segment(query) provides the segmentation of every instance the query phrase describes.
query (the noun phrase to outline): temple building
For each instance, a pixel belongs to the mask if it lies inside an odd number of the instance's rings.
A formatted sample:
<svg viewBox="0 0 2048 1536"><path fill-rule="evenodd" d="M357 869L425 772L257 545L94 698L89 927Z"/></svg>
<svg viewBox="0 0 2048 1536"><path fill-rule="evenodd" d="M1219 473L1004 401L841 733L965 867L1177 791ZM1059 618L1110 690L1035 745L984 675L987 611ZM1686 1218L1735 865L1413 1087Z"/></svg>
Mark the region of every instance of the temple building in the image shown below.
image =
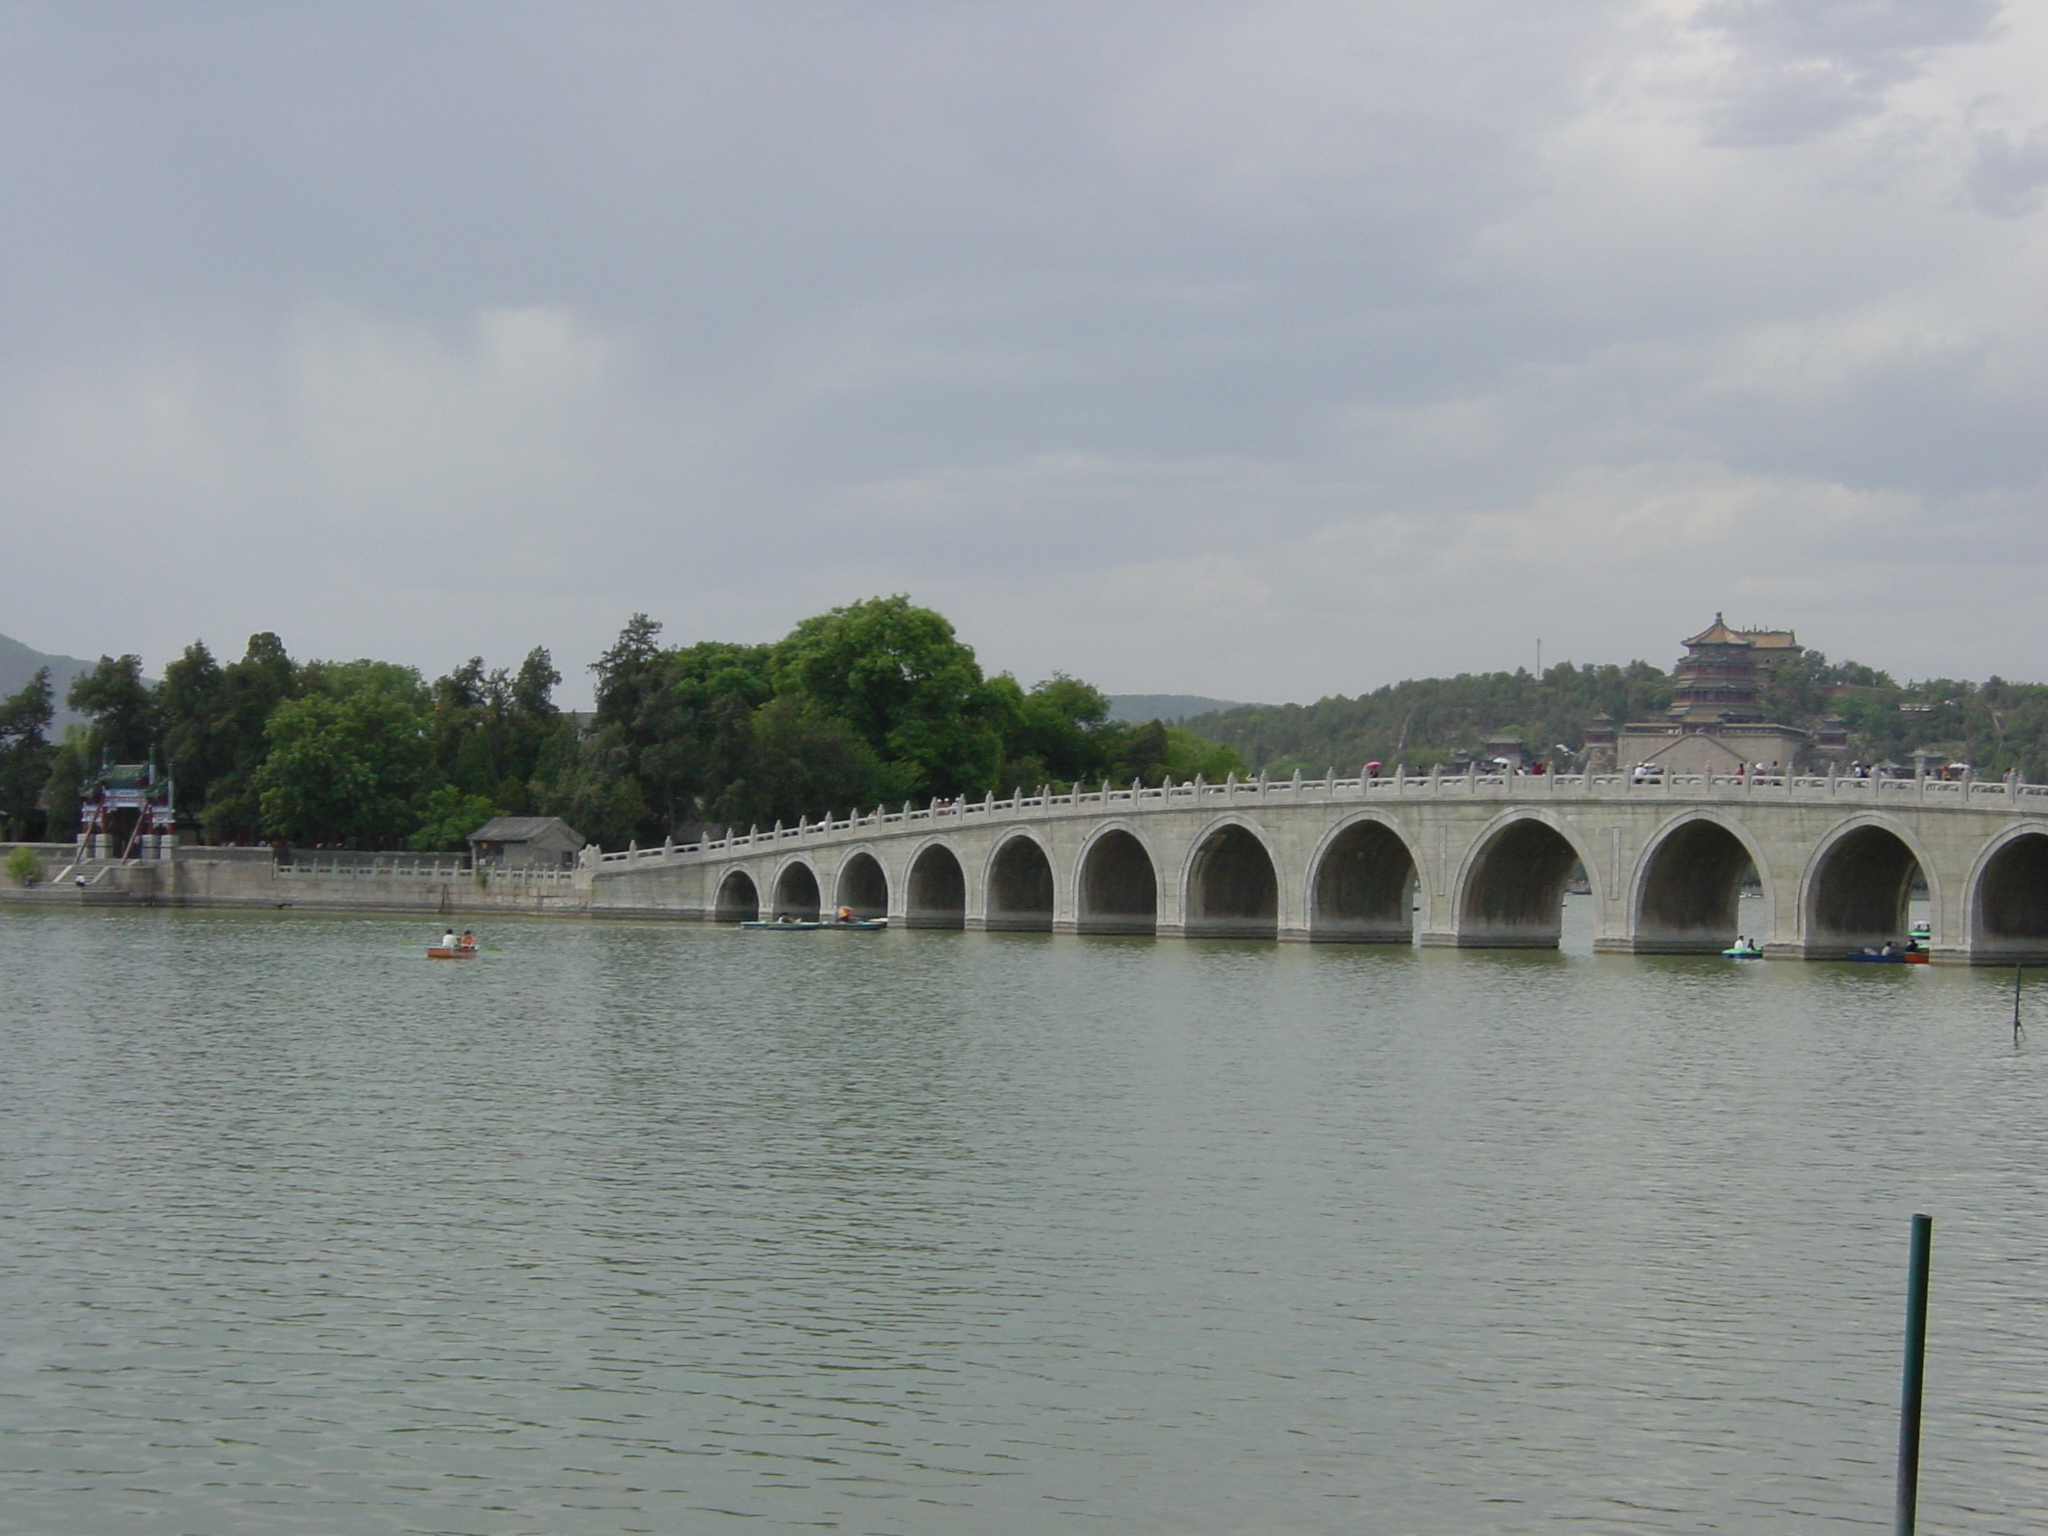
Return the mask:
<svg viewBox="0 0 2048 1536"><path fill-rule="evenodd" d="M118 859L166 857L165 848L175 844L175 812L172 779L152 762L124 764L102 764L100 771L82 786L78 842L85 858Z"/></svg>
<svg viewBox="0 0 2048 1536"><path fill-rule="evenodd" d="M1624 772L1641 767L1659 772L1735 774L1738 770L1791 772L1800 766L1809 741L1806 731L1765 720L1760 696L1768 670L1804 654L1792 631L1731 629L1719 613L1713 625L1684 642L1688 654L1674 667L1674 701L1662 719L1627 723L1612 737L1614 762Z"/></svg>

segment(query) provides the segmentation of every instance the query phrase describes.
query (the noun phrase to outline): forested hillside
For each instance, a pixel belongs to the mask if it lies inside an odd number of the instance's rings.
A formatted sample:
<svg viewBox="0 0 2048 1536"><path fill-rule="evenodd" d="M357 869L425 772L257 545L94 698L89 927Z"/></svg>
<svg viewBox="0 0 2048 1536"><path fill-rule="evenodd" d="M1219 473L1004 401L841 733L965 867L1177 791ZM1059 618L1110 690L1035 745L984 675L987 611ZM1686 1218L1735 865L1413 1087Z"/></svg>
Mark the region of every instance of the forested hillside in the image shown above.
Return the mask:
<svg viewBox="0 0 2048 1536"><path fill-rule="evenodd" d="M1235 748L1256 770L1354 773L1368 760L1423 768L1450 763L1458 752L1477 753L1485 736L1514 731L1536 752L1581 742L1587 721L1602 712L1621 720L1659 712L1671 702L1671 684L1665 671L1638 660L1625 666L1576 667L1568 663L1546 669L1541 681L1525 670L1405 681L1356 697L1334 696L1309 705L1249 706L1194 717L1185 723L1189 729Z"/></svg>
<svg viewBox="0 0 2048 1536"><path fill-rule="evenodd" d="M1248 706L1190 718L1186 729L1234 747L1255 770L1355 773L1366 760L1424 768L1478 755L1488 736L1513 734L1537 754L1571 767L1589 720L1603 712L1619 722L1657 717L1671 702L1671 676L1648 662L1635 661L1623 666L1551 666L1539 678L1525 671L1405 681L1355 697L1336 696L1308 705ZM1981 683L1949 679L1904 683L1860 663L1832 663L1816 651L1771 673L1762 700L1768 717L1815 732L1826 716L1840 716L1850 728L1844 760L1910 768L1916 750L1971 764L1981 776L1996 777L2014 769L2031 782L2048 782L2048 684L2012 683L1995 676Z"/></svg>

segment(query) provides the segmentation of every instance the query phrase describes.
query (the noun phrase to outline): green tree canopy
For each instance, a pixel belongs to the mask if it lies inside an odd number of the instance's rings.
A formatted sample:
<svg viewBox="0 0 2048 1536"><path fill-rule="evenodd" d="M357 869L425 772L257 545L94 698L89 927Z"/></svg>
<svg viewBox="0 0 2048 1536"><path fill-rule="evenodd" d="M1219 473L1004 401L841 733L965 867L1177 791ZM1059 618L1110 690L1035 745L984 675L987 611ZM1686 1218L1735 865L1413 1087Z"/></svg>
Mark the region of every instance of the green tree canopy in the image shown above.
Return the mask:
<svg viewBox="0 0 2048 1536"><path fill-rule="evenodd" d="M561 716L552 701L552 689L561 680L546 649L531 650L515 675L502 668L486 671L481 657L473 657L431 686L430 733L435 767L442 777L472 801L488 802L492 814L531 815L537 794L534 783L546 746L561 731Z"/></svg>
<svg viewBox="0 0 2048 1536"><path fill-rule="evenodd" d="M391 842L404 839L418 827L432 772L425 711L414 699L375 684L339 697L324 689L279 705L265 730L270 750L253 780L267 834L295 841Z"/></svg>
<svg viewBox="0 0 2048 1536"><path fill-rule="evenodd" d="M197 640L167 666L153 698L156 732L173 776L181 811L188 816L202 814L212 782L233 769L236 746L222 719L226 674L205 644Z"/></svg>
<svg viewBox="0 0 2048 1536"><path fill-rule="evenodd" d="M892 794L920 800L936 796L981 792L993 787L1003 758L1000 700L984 678L971 648L958 640L948 620L900 595L866 600L802 622L775 649L774 667L778 693L800 695L848 724L865 740L892 777Z"/></svg>
<svg viewBox="0 0 2048 1536"><path fill-rule="evenodd" d="M714 820L736 826L792 824L803 817L874 807L889 794L892 778L869 745L853 728L805 698L785 697L769 701L749 716L747 748L734 773L708 807Z"/></svg>
<svg viewBox="0 0 2048 1536"><path fill-rule="evenodd" d="M50 776L51 746L46 736L55 714L50 669L39 669L24 688L0 702L0 818L8 837L27 841L44 824L40 801Z"/></svg>
<svg viewBox="0 0 2048 1536"><path fill-rule="evenodd" d="M215 775L208 783L202 808L204 829L209 837L252 839L261 833L263 817L254 780L269 749L268 724L276 709L299 692L299 672L276 633L262 632L249 637L243 657L224 667L215 716L220 748Z"/></svg>
<svg viewBox="0 0 2048 1536"><path fill-rule="evenodd" d="M91 758L125 763L142 762L150 757L154 741L151 691L142 676L141 657L128 653L117 658L102 655L93 670L75 679L66 698L70 707L92 717L86 747Z"/></svg>

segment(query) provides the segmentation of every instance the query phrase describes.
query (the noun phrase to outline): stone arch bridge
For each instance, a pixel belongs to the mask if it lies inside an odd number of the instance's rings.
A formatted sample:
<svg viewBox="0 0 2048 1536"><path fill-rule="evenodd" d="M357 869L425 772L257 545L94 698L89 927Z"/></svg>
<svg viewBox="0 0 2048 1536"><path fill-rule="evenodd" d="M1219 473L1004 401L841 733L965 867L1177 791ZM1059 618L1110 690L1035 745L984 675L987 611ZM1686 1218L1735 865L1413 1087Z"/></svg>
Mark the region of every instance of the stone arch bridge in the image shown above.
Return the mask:
<svg viewBox="0 0 2048 1536"><path fill-rule="evenodd" d="M901 926L1484 947L1555 947L1567 883L1582 875L1595 909L1596 949L1640 953L1716 952L1746 933L1777 958L1829 958L1906 934L1909 896L1925 885L1935 959L1987 964L2048 960L2048 785L1922 779L1676 776L1648 783L1617 775L1465 775L1239 781L1031 795L823 819L709 842L603 855L592 876L593 911L729 922L781 913L807 918L842 906Z"/></svg>

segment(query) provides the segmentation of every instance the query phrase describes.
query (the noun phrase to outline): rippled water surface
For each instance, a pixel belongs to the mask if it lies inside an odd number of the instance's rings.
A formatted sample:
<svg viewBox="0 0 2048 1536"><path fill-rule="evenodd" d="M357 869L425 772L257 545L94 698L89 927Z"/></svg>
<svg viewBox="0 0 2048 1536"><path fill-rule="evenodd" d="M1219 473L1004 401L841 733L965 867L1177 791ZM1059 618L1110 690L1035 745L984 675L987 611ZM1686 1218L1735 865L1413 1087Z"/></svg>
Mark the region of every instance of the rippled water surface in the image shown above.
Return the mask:
<svg viewBox="0 0 2048 1536"><path fill-rule="evenodd" d="M504 922L475 963L429 964L420 923L394 918L1 909L0 1527L55 1536L310 1532L1385 1533L1887 1530L1907 1216L1931 1210L1937 1237L1922 1529L1987 1534L2048 1528L2048 976L2036 1046L2013 1048L2008 972L928 933L767 935L684 926Z"/></svg>

